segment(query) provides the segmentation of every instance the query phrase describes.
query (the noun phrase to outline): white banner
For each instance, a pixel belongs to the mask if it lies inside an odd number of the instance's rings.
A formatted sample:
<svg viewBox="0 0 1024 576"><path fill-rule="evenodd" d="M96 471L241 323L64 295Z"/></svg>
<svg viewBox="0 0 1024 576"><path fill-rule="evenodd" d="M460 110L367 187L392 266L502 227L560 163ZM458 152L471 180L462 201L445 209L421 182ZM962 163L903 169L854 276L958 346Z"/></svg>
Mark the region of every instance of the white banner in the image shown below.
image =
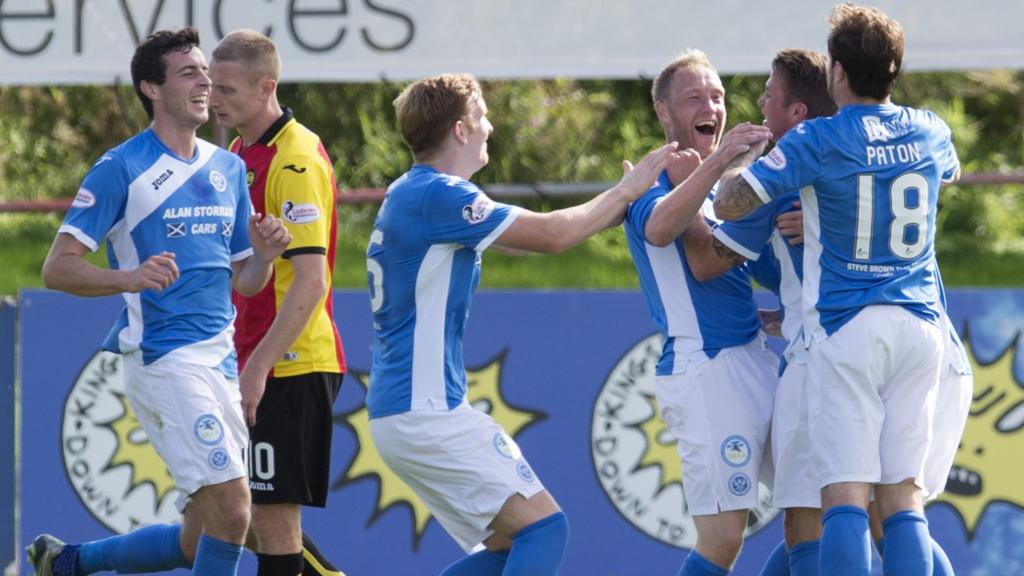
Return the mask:
<svg viewBox="0 0 1024 576"><path fill-rule="evenodd" d="M253 28L272 36L282 53L284 81L347 81L402 80L443 72L471 72L483 78L526 78L549 77L616 78L651 77L684 47L703 49L722 73L765 73L774 51L792 46L824 51L832 0L793 0L769 2L734 0L83 0L0 0L0 84L130 83L129 62L135 45L152 30L193 25L200 29L204 48L208 55L218 38L237 28ZM1024 3L1019 0L895 0L877 3L901 23L906 31L906 70L942 70L984 68L1024 68Z"/></svg>

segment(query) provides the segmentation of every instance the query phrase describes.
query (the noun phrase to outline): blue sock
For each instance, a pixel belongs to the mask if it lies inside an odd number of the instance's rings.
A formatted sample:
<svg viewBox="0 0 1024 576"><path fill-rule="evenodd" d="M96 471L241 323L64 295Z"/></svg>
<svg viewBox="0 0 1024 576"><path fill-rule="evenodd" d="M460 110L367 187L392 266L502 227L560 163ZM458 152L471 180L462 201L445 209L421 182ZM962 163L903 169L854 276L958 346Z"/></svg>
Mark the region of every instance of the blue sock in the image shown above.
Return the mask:
<svg viewBox="0 0 1024 576"><path fill-rule="evenodd" d="M181 524L157 524L144 527L127 534L81 544L79 551L79 564L85 573L111 570L121 573L140 573L166 571L176 568L186 568L191 567L181 552L179 540Z"/></svg>
<svg viewBox="0 0 1024 576"><path fill-rule="evenodd" d="M781 541L774 549L765 563L760 573L760 576L790 576L790 556L786 546L785 541Z"/></svg>
<svg viewBox="0 0 1024 576"><path fill-rule="evenodd" d="M198 542L193 569L193 574L197 576L232 576L236 574L243 546L219 540L206 534L202 534Z"/></svg>
<svg viewBox="0 0 1024 576"><path fill-rule="evenodd" d="M79 545L65 545L61 552L52 560L51 566L51 570L54 576L85 576L87 573L83 571L79 563L78 558Z"/></svg>
<svg viewBox="0 0 1024 576"><path fill-rule="evenodd" d="M728 569L720 567L706 559L693 549L687 557L677 576L727 576L729 572Z"/></svg>
<svg viewBox="0 0 1024 576"><path fill-rule="evenodd" d="M502 576L544 576L557 574L563 558L568 538L569 528L566 516L560 511L523 528L514 535L509 555Z"/></svg>
<svg viewBox="0 0 1024 576"><path fill-rule="evenodd" d="M865 509L855 506L836 506L826 511L823 517L824 530L820 543L820 573L832 576L866 576L870 573L871 561L871 546L868 514Z"/></svg>
<svg viewBox="0 0 1024 576"><path fill-rule="evenodd" d="M789 552L789 568L792 576L819 576L820 572L820 542L816 540L801 543L794 546Z"/></svg>
<svg viewBox="0 0 1024 576"><path fill-rule="evenodd" d="M923 515L909 510L905 510L893 514L883 521L883 547L886 552L883 558L884 574L897 574L901 576L928 576L932 574L933 564L932 542L928 530L927 521Z"/></svg>
<svg viewBox="0 0 1024 576"><path fill-rule="evenodd" d="M933 576L955 576L955 572L947 555L937 541L931 538L931 546L933 562L933 567L932 572Z"/></svg>
<svg viewBox="0 0 1024 576"><path fill-rule="evenodd" d="M483 550L466 556L447 567L439 576L501 576L510 552L506 550L493 552L488 550Z"/></svg>

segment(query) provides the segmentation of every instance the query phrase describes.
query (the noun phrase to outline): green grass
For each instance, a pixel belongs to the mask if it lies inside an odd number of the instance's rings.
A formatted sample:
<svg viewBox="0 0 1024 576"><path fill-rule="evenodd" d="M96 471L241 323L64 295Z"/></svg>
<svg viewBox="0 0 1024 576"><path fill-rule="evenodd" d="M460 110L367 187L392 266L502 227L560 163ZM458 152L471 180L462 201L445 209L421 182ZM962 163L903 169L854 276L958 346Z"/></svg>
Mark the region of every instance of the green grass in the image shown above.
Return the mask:
<svg viewBox="0 0 1024 576"><path fill-rule="evenodd" d="M622 229L611 229L562 254L513 257L489 252L484 259L481 282L483 288L586 289L635 289L638 285ZM40 270L54 235L60 224L60 214L0 214L0 295L17 293L18 289L42 287ZM940 254L943 278L948 286L1001 286L1018 287L1024 285L1024 253L980 254L976 251ZM339 229L333 286L339 288L362 288L366 287L365 248L376 211L376 205L341 206L339 210ZM105 266L106 257L103 248L87 257L94 263Z"/></svg>

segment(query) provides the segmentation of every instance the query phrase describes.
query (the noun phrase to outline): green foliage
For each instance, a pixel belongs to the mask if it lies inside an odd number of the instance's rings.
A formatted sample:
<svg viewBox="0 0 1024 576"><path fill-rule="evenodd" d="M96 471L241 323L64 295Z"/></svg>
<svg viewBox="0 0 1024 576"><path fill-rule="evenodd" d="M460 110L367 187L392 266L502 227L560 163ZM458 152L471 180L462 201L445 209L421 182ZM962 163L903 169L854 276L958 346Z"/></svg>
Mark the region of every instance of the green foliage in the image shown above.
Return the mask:
<svg viewBox="0 0 1024 576"><path fill-rule="evenodd" d="M495 131L489 144L491 163L474 178L480 184L615 181L621 176L621 159L637 160L663 141L663 133L652 111L649 80L575 80L485 81L484 89ZM97 156L149 123L130 86L0 87L0 201L70 197ZM403 86L384 82L375 84L284 85L279 88L280 102L293 108L298 118L320 135L333 159L341 188L384 187L408 168L411 158L398 133L392 102ZM935 110L951 126L964 172L1024 170L1024 72L990 71L986 72L908 74L898 83L894 101ZM1024 184L953 186L942 190L937 247L944 267L972 268L979 262L996 262L1019 269L1024 252ZM564 255L517 258L488 254L482 285L493 287L632 287L637 283L621 231L607 231ZM0 293L9 293L18 285L38 285L38 271L58 221L55 216L0 216ZM341 206L336 286L364 286L363 252L377 206ZM757 99L764 87L765 76L725 76L730 126L743 121L761 122ZM1021 283L1011 270L992 274L946 274L949 282ZM536 198L520 202L533 210L549 210L568 205L569 200ZM207 125L199 133L212 140L213 126Z"/></svg>

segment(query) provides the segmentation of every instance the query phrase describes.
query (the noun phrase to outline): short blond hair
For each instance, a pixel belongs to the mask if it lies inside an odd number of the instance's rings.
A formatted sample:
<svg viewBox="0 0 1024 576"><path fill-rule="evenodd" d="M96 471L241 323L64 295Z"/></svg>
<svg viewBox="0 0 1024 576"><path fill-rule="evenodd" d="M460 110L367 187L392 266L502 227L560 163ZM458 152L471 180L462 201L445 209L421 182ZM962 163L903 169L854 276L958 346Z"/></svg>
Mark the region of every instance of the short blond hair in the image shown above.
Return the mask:
<svg viewBox="0 0 1024 576"><path fill-rule="evenodd" d="M409 147L415 160L420 161L430 158L440 151L452 126L460 120L466 121L470 128L474 127L469 119L470 103L475 96L482 98L482 90L477 80L470 74L443 74L419 80L406 87L394 101L402 138Z"/></svg>
<svg viewBox="0 0 1024 576"><path fill-rule="evenodd" d="M222 39L212 53L213 60L240 63L252 79L260 79L268 77L278 81L280 74L281 60L275 45L267 36L250 29L242 29L231 32Z"/></svg>
<svg viewBox="0 0 1024 576"><path fill-rule="evenodd" d="M697 49L688 48L663 69L652 84L652 98L654 102L664 101L668 96L674 75L678 71L684 69L706 69L717 73L705 53Z"/></svg>

